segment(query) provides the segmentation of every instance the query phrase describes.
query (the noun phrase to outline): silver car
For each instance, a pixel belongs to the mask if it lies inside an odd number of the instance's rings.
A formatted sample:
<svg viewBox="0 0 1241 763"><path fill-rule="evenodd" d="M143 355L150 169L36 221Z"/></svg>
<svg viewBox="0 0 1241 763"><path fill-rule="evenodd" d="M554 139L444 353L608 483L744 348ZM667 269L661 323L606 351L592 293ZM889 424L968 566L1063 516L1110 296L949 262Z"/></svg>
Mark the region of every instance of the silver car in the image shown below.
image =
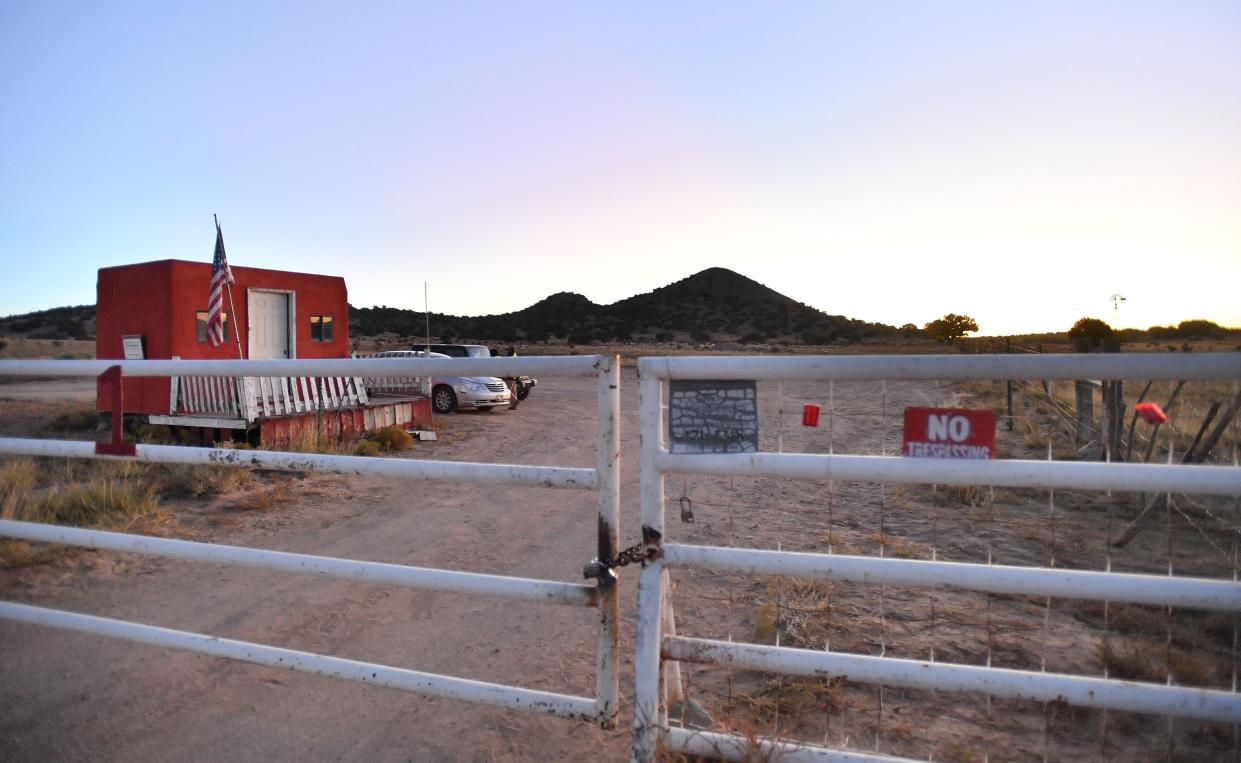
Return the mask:
<svg viewBox="0 0 1241 763"><path fill-rule="evenodd" d="M471 410L488 411L496 407L509 405L511 401L511 394L508 387L501 378L487 376L437 376L432 378L431 391L431 399L434 410L439 413L448 413L458 410ZM415 357L448 358L449 356L435 352L427 353L423 351L387 351L378 353L373 357L386 358Z"/></svg>

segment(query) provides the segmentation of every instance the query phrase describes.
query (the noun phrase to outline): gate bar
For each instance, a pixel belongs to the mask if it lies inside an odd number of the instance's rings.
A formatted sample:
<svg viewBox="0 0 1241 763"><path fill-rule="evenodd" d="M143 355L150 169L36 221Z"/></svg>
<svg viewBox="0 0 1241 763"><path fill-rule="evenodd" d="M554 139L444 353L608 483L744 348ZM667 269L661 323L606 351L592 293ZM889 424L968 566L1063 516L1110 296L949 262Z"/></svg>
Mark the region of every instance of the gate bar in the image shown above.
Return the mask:
<svg viewBox="0 0 1241 763"><path fill-rule="evenodd" d="M876 754L837 750L774 740L761 737L754 737L684 728L673 726L664 733L663 740L666 750L712 760L719 759L747 763L754 760L773 761L780 763L914 763L915 759Z"/></svg>
<svg viewBox="0 0 1241 763"><path fill-rule="evenodd" d="M51 456L133 461L251 467L274 470L370 475L410 479L465 481L477 484L593 490L597 485L596 469L580 468L348 456L269 451L138 444L134 457L96 456L93 442L51 440L20 438L0 438L0 455Z"/></svg>
<svg viewBox="0 0 1241 763"><path fill-rule="evenodd" d="M681 637L663 638L663 656L669 659L720 664L731 667L815 677L841 676L856 682L929 690L982 692L993 696L1046 702L1061 701L1076 705L1139 713L1172 715L1236 724L1241 722L1241 694L1225 691L1060 674L892 658Z"/></svg>
<svg viewBox="0 0 1241 763"><path fill-rule="evenodd" d="M363 561L137 535L0 519L0 536L35 541L218 563L227 565L348 579L353 581L396 585L414 588L461 593L486 594L510 598L583 607L595 606L596 591L593 587L570 583Z"/></svg>
<svg viewBox="0 0 1241 763"><path fill-rule="evenodd" d="M1128 492L1241 495L1241 469L1233 466L1072 462L1058 461L914 458L886 456L773 453L697 454L691 455L673 454L663 451L656 456L657 467L664 473L751 476L770 476L809 480L848 480L873 482L1039 488L1056 488Z"/></svg>
<svg viewBox="0 0 1241 763"><path fill-rule="evenodd" d="M737 379L770 380L867 380L1056 379L1229 380L1241 377L1241 354L1232 352L1169 355L1164 353L985 355L813 356L759 357L719 356L642 357L638 361L639 374L666 379L728 380Z"/></svg>
<svg viewBox="0 0 1241 763"><path fill-rule="evenodd" d="M570 719L591 721L595 719L595 700L585 698L435 674L188 632L8 602L0 602L0 618L95 634L163 647L194 652L277 668L283 668L335 678L352 680L425 695L537 712Z"/></svg>
<svg viewBox="0 0 1241 763"><path fill-rule="evenodd" d="M1125 602L1183 608L1241 611L1241 583L1230 580L1031 567L903 559L674 544L664 544L664 558L666 565L705 568L715 572L778 576L783 575L813 579L928 588L944 585L970 590L1003 594Z"/></svg>
<svg viewBox="0 0 1241 763"><path fill-rule="evenodd" d="M119 365L125 377L229 376L248 377L338 377L361 376L365 377L478 375L502 377L518 374L545 374L555 376L595 376L599 355L583 356L540 356L473 358L346 358L255 360L0 360L0 376L48 376L52 377L97 376L112 366Z"/></svg>

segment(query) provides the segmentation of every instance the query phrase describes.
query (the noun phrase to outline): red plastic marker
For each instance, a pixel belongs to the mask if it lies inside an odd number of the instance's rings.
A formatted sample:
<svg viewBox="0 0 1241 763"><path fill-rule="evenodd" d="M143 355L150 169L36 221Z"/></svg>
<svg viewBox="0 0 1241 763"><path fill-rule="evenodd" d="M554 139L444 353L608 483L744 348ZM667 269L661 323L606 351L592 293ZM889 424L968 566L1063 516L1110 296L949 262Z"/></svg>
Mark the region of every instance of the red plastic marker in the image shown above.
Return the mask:
<svg viewBox="0 0 1241 763"><path fill-rule="evenodd" d="M1151 424L1163 423L1167 421L1168 417L1156 403L1150 402L1144 402L1135 405L1135 411L1147 422Z"/></svg>
<svg viewBox="0 0 1241 763"><path fill-rule="evenodd" d="M815 404L805 404L803 410L803 414L802 425L809 427L817 427L819 422L820 406Z"/></svg>

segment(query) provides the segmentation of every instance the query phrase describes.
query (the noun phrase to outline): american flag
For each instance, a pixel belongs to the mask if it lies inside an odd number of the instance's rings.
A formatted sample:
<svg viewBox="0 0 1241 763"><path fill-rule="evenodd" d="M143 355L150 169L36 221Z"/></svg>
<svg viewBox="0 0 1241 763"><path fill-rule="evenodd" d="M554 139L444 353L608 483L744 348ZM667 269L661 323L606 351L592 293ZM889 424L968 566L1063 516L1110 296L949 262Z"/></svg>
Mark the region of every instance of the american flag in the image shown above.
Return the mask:
<svg viewBox="0 0 1241 763"><path fill-rule="evenodd" d="M224 288L235 281L227 262L222 232L217 221L217 232L212 269L208 307L207 336L212 346L220 346L224 341L225 336L224 321Z"/></svg>

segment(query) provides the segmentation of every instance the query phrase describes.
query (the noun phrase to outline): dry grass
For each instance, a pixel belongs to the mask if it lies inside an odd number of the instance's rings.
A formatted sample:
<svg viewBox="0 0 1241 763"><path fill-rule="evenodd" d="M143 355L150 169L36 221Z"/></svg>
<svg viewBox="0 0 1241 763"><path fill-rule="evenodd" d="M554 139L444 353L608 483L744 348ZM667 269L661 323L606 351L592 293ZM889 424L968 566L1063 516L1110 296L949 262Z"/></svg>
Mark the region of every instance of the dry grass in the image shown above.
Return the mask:
<svg viewBox="0 0 1241 763"><path fill-rule="evenodd" d="M294 500L297 496L291 478L279 478L269 485L256 489L246 491L240 498L229 505L230 510L250 512L268 512L281 505Z"/></svg>
<svg viewBox="0 0 1241 763"><path fill-rule="evenodd" d="M41 461L25 458L12 458L0 460L0 517L39 523L141 530L145 532L164 532L171 524L171 515L160 507L156 489L146 479L149 469L143 464L103 462ZM14 566L59 558L60 552L21 541L0 540L0 566Z"/></svg>
<svg viewBox="0 0 1241 763"><path fill-rule="evenodd" d="M249 488L255 479L253 470L243 467L208 465L168 464L162 468L158 483L159 492L163 495L171 497L197 497L226 495Z"/></svg>

